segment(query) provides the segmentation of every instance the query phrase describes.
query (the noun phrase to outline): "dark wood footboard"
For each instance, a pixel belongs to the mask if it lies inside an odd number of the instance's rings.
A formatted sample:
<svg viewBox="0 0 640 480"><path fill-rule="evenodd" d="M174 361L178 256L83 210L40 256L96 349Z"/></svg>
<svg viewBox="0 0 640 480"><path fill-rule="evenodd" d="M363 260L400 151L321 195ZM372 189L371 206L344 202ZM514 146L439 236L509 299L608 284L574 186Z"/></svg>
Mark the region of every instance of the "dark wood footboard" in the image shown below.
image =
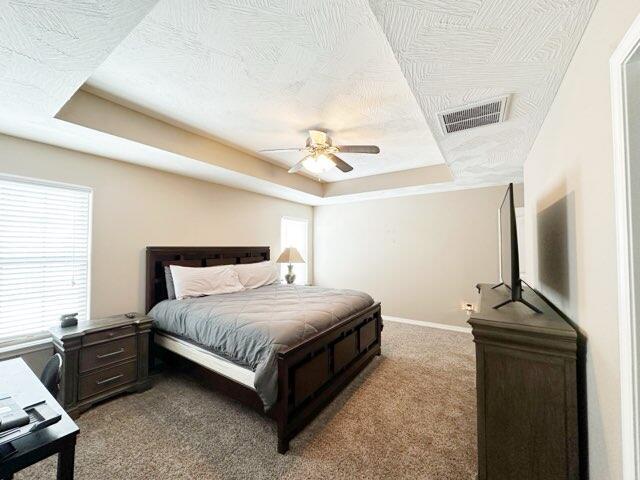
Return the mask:
<svg viewBox="0 0 640 480"><path fill-rule="evenodd" d="M278 436L277 451L286 454L291 439L316 417L320 411L336 397L345 386L377 355L381 354L381 342L382 320L380 303L374 305L344 320L330 329L310 338L299 344L279 353L278 360L278 402L266 415L276 420ZM198 377L207 385L264 414L263 403L256 391L223 376L189 360L155 345L155 355L161 357L165 363L185 365L190 373Z"/></svg>
<svg viewBox="0 0 640 480"><path fill-rule="evenodd" d="M382 321L380 304L378 303L346 319L335 326L297 345L279 353L278 358L278 369L279 395L278 402L272 413L277 422L278 432L278 453L285 453L289 447L289 441L321 411L372 359L381 352L381 343Z"/></svg>

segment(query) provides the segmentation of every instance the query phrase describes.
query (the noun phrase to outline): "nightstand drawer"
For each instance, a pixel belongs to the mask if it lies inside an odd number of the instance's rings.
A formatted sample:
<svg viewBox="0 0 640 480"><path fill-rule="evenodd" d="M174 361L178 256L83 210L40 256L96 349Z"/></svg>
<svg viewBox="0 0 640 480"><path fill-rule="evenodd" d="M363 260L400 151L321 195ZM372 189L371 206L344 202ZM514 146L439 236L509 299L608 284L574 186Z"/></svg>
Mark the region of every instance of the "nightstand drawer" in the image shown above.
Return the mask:
<svg viewBox="0 0 640 480"><path fill-rule="evenodd" d="M78 400L82 400L97 394L128 383L134 382L137 377L137 363L135 360L123 364L102 369L92 373L85 374L80 377L78 388Z"/></svg>
<svg viewBox="0 0 640 480"><path fill-rule="evenodd" d="M88 333L83 337L82 342L83 345L89 345L101 342L115 339L135 334L135 327L132 325L123 325L125 326L116 327L111 329L98 331L93 333Z"/></svg>
<svg viewBox="0 0 640 480"><path fill-rule="evenodd" d="M133 358L137 355L136 340L135 335L121 339L97 344L92 346L86 347L80 350L79 372L82 373L101 367L122 361L129 358Z"/></svg>

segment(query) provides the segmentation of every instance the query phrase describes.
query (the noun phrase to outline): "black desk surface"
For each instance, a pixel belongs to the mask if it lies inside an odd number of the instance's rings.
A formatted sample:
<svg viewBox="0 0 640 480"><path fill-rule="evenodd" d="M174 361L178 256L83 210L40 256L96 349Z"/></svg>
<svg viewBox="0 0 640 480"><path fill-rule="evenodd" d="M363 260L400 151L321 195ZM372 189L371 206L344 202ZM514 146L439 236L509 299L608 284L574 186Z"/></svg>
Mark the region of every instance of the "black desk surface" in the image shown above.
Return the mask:
<svg viewBox="0 0 640 480"><path fill-rule="evenodd" d="M61 420L55 424L11 442L17 450L15 454L0 463L0 475L10 471L18 470L32 464L39 459L53 454L60 448L60 444L77 435L79 431L78 427L48 391L22 359L18 358L0 362L0 395L10 394L20 406L24 407L45 400L50 407L59 412L62 416Z"/></svg>

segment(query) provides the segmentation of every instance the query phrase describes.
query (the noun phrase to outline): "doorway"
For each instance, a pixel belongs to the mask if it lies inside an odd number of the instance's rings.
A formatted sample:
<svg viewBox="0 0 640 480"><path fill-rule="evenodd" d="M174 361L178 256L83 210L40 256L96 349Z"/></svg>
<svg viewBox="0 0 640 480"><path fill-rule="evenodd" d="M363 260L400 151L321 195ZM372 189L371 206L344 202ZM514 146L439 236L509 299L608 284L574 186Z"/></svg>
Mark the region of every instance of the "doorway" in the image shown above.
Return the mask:
<svg viewBox="0 0 640 480"><path fill-rule="evenodd" d="M622 435L623 480L640 479L640 348L640 257L640 17L638 17L610 59L614 147L615 202L617 238L619 323Z"/></svg>

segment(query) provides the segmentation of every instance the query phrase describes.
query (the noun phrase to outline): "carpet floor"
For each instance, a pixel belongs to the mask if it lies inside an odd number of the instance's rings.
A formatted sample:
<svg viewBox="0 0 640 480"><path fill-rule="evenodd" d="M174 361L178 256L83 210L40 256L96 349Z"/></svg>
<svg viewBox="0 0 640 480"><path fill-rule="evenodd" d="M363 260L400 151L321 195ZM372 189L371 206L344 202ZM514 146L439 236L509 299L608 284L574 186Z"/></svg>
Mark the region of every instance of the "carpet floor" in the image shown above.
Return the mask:
<svg viewBox="0 0 640 480"><path fill-rule="evenodd" d="M476 478L475 362L472 335L403 324L388 321L383 332L383 352L304 430L293 440L286 455L276 454L276 431L274 422L228 399L187 376L168 371L154 377L154 387L146 392L121 396L87 411L77 420L80 430L76 451L76 479L179 479L413 479L463 480ZM15 479L54 479L56 465L54 456L15 475Z"/></svg>

